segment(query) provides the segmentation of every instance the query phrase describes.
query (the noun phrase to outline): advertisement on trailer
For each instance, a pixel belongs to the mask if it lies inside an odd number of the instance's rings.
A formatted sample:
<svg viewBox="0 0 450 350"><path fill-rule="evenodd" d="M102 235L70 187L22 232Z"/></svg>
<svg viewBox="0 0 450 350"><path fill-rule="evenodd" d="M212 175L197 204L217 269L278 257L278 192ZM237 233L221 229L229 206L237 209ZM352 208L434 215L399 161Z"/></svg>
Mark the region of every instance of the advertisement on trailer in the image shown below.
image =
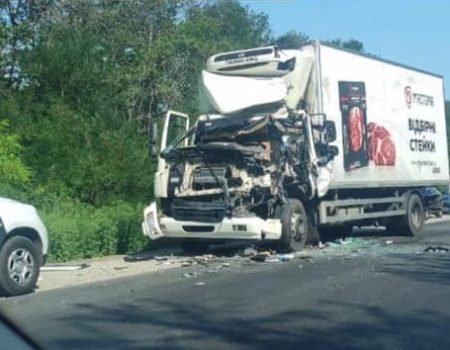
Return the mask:
<svg viewBox="0 0 450 350"><path fill-rule="evenodd" d="M320 53L321 71L322 105L327 118L335 122L339 134L334 144L341 150L334 160L333 169L334 177L332 187L393 186L411 183L411 185L428 185L445 183L448 179L447 141L442 77L377 59L340 50L322 45Z"/></svg>

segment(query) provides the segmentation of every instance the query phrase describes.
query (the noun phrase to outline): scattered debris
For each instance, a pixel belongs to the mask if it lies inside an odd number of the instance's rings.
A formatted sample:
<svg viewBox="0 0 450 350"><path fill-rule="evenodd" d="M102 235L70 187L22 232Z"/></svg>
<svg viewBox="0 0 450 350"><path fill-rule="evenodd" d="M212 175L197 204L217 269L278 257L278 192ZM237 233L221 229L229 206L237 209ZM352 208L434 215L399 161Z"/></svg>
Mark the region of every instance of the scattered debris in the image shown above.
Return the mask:
<svg viewBox="0 0 450 350"><path fill-rule="evenodd" d="M198 274L194 272L188 272L182 275L184 276L182 277L187 278L191 278L196 276Z"/></svg>
<svg viewBox="0 0 450 350"><path fill-rule="evenodd" d="M41 267L39 271L72 271L84 269L89 267L91 265L87 264L83 263L84 264L79 264L75 265L71 264L70 265L64 264L49 264Z"/></svg>
<svg viewBox="0 0 450 350"><path fill-rule="evenodd" d="M449 248L441 246L428 246L425 250L425 252L430 252L447 253L449 252Z"/></svg>
<svg viewBox="0 0 450 350"><path fill-rule="evenodd" d="M277 257L268 257L270 258L266 258L264 262L269 263L281 262L280 261Z"/></svg>
<svg viewBox="0 0 450 350"><path fill-rule="evenodd" d="M306 259L304 260L312 259L311 253L310 255L308 252L304 251L299 251L295 253L295 257L299 258L300 259Z"/></svg>
<svg viewBox="0 0 450 350"><path fill-rule="evenodd" d="M209 262L216 259L216 256L212 254L204 254L206 255L198 256L194 257L193 260L198 264L203 265L207 265L208 263Z"/></svg>
<svg viewBox="0 0 450 350"><path fill-rule="evenodd" d="M293 260L295 258L295 254L291 253L289 254L277 254L275 257L279 259L279 261L283 262L287 262Z"/></svg>
<svg viewBox="0 0 450 350"><path fill-rule="evenodd" d="M171 257L184 254L181 248L165 248L156 250L139 252L131 255L127 255L123 257L123 260L127 262L139 262L149 260L168 259Z"/></svg>
<svg viewBox="0 0 450 350"><path fill-rule="evenodd" d="M260 251L262 252L257 252L257 254L251 256L250 259L254 261L260 262L264 262L272 255L270 251Z"/></svg>
<svg viewBox="0 0 450 350"><path fill-rule="evenodd" d="M113 268L115 269L113 270L122 270L130 268L127 266L118 266Z"/></svg>
<svg viewBox="0 0 450 350"><path fill-rule="evenodd" d="M346 239L348 240L341 238L334 240L335 241L327 242L328 243L324 246L328 246L327 245L332 247L334 246L347 245L353 242L349 239Z"/></svg>
<svg viewBox="0 0 450 350"><path fill-rule="evenodd" d="M387 246L388 245L395 243L391 240L388 240L385 242Z"/></svg>
<svg viewBox="0 0 450 350"><path fill-rule="evenodd" d="M345 238L341 238L337 240L338 243L342 245L346 245L351 243L351 240L346 240Z"/></svg>
<svg viewBox="0 0 450 350"><path fill-rule="evenodd" d="M258 252L255 248L251 247L247 247L247 249L246 247L241 255L244 257L250 257L254 256L258 254Z"/></svg>
<svg viewBox="0 0 450 350"><path fill-rule="evenodd" d="M293 254L276 254L266 259L265 262L288 262L294 259L295 255Z"/></svg>
<svg viewBox="0 0 450 350"><path fill-rule="evenodd" d="M288 262L294 259L296 255L294 253L284 254L275 254L274 252L270 251L261 251L250 257L250 260L258 262L274 263L275 262Z"/></svg>
<svg viewBox="0 0 450 350"><path fill-rule="evenodd" d="M166 261L170 258L167 256L154 256L153 259L157 261Z"/></svg>

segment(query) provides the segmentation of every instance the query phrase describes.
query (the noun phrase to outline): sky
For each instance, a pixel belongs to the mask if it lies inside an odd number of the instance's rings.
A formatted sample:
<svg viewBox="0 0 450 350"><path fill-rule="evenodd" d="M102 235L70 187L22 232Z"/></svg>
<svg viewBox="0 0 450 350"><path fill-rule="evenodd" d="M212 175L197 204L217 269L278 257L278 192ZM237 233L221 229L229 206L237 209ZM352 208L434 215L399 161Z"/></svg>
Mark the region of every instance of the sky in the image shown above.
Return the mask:
<svg viewBox="0 0 450 350"><path fill-rule="evenodd" d="M273 34L277 36L292 30L299 31L307 35L311 39L327 40L339 38L343 40L356 39L363 43L366 52L377 55L383 58L444 76L445 93L446 99L450 101L450 0L341 0L337 1L329 0L241 0L242 4L257 12L263 12L268 15Z"/></svg>

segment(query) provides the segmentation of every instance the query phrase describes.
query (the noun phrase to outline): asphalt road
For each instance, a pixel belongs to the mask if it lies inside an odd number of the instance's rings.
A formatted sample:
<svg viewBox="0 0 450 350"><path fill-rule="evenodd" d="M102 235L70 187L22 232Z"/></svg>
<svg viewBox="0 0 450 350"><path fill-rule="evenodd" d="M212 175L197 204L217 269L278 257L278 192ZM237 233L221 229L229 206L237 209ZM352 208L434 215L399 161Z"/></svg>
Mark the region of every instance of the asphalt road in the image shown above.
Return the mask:
<svg viewBox="0 0 450 350"><path fill-rule="evenodd" d="M371 237L373 231L358 233L365 237L348 239L348 244L330 244L327 248L312 250L305 256L283 263L253 263L241 257L219 259L207 266L177 268L159 273L152 273L84 286L37 293L27 296L0 300L0 308L10 315L47 349L301 349L450 349L450 253L425 251L428 245L450 247L450 221L442 221L427 225L425 236L421 238ZM194 277L183 277L186 272L192 272Z"/></svg>

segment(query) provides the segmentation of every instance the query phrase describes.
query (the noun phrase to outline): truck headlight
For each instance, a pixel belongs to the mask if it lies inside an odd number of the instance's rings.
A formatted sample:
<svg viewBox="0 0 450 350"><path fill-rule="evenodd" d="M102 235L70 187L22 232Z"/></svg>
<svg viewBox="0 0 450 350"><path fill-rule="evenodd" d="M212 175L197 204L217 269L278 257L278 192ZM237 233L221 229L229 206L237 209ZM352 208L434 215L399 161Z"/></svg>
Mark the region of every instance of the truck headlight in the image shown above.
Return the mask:
<svg viewBox="0 0 450 350"><path fill-rule="evenodd" d="M160 228L159 224L158 215L158 209L156 203L152 202L149 206L144 209L142 225L143 234L153 240L161 237L164 235Z"/></svg>
<svg viewBox="0 0 450 350"><path fill-rule="evenodd" d="M154 234L155 232L156 225L155 220L155 216L153 212L151 210L148 214L147 212L146 220L146 224L148 229L151 234Z"/></svg>

